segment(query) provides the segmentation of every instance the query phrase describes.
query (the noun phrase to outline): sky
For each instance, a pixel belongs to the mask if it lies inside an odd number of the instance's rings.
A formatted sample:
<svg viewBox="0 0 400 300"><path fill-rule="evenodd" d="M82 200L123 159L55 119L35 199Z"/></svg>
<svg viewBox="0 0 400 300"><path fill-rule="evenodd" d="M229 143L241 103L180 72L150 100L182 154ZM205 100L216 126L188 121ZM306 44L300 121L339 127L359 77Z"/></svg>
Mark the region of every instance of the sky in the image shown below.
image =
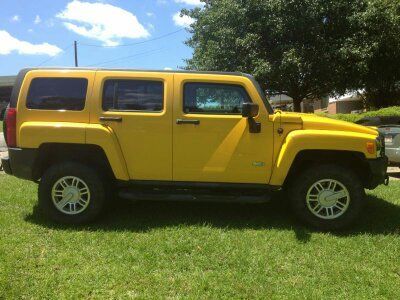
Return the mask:
<svg viewBox="0 0 400 300"><path fill-rule="evenodd" d="M181 17L179 13L182 8L192 8L202 5L200 0L33 0L0 0L0 75L16 75L20 69L27 67L50 66L74 66L74 41L78 42L78 64L82 67L129 68L148 69L177 69L185 65L184 59L191 58L192 49L188 47L183 42L191 36L186 29L193 20L186 16Z"/></svg>

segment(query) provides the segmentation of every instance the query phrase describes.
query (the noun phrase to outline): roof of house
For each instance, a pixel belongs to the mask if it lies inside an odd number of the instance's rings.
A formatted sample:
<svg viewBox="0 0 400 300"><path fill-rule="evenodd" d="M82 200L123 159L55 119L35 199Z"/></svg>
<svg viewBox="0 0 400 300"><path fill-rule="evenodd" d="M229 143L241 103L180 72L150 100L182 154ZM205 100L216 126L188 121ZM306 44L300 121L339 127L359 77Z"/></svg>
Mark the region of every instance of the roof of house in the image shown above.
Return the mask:
<svg viewBox="0 0 400 300"><path fill-rule="evenodd" d="M16 76L0 76L0 87L9 86L13 86L16 79Z"/></svg>

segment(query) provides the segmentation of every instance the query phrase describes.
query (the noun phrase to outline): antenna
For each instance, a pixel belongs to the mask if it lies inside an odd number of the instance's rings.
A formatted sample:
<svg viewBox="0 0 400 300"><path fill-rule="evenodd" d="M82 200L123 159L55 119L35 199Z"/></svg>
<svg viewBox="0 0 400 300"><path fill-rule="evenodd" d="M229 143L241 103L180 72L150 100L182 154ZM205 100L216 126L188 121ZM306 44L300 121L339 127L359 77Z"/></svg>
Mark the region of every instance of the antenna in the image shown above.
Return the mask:
<svg viewBox="0 0 400 300"><path fill-rule="evenodd" d="M78 67L78 61L77 46L77 41L74 41L74 51L75 63L75 67Z"/></svg>

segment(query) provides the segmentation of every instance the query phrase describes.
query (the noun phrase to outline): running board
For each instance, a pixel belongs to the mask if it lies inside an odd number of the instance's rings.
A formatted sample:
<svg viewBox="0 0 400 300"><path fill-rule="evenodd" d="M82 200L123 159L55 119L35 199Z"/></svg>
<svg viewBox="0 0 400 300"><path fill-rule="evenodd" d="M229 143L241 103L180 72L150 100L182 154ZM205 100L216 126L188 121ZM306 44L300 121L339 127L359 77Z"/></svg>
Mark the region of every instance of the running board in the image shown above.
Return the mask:
<svg viewBox="0 0 400 300"><path fill-rule="evenodd" d="M154 191L150 192L146 192L135 190L129 190L125 189L118 192L119 197L125 199L139 201L141 200L146 201L183 201L187 202L191 201L210 202L232 202L255 203L264 203L270 201L271 198L269 194L251 195L236 195L230 194L226 195L217 193L215 194L193 193L193 191L188 191L185 193L180 192L176 193L169 191L164 191L160 192Z"/></svg>

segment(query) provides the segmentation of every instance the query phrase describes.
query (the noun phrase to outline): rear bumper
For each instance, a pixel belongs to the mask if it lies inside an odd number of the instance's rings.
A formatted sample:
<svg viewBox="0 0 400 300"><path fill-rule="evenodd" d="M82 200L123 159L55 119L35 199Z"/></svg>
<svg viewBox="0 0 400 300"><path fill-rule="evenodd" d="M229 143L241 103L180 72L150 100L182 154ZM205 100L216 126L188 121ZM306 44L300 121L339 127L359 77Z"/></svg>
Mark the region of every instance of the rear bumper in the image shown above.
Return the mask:
<svg viewBox="0 0 400 300"><path fill-rule="evenodd" d="M12 175L20 178L30 180L34 180L33 172L35 160L36 160L37 151L38 150L34 149L9 148L8 151L9 157L1 158L2 165L6 174Z"/></svg>
<svg viewBox="0 0 400 300"><path fill-rule="evenodd" d="M389 181L389 178L387 174L388 160L386 156L375 159L369 159L368 162L369 167L370 171L370 177L367 183L367 188L369 189L373 189L377 187L378 185L383 184L387 185Z"/></svg>

